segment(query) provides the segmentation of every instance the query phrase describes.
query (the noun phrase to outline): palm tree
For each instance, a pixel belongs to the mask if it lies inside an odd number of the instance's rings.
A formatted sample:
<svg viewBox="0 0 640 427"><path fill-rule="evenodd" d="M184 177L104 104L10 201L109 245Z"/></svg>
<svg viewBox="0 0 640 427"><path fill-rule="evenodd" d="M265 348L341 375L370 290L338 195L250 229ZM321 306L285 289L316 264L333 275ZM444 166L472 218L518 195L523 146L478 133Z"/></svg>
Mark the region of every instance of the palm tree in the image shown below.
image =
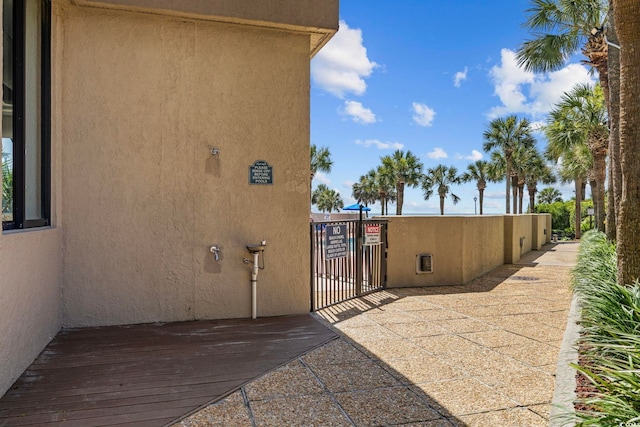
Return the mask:
<svg viewBox="0 0 640 427"><path fill-rule="evenodd" d="M329 191L329 187L325 184L319 184L316 188L311 194L311 200L312 204L316 204L317 205L320 198L322 194Z"/></svg>
<svg viewBox="0 0 640 427"><path fill-rule="evenodd" d="M312 182L314 177L318 171L326 173L330 173L333 163L331 159L331 155L329 150L327 147L323 147L317 148L315 144L311 144L310 149L310 190L312 187Z"/></svg>
<svg viewBox="0 0 640 427"><path fill-rule="evenodd" d="M556 179L552 172L551 168L547 165L541 155L536 150L535 155L527 159L526 166L524 169L524 179L529 196L529 213L535 213L535 196L537 192L537 186L538 182L542 182L544 184L549 184L554 183ZM522 205L520 208L522 214Z"/></svg>
<svg viewBox="0 0 640 427"><path fill-rule="evenodd" d="M573 121L563 114L561 110L551 110L544 131L548 141L547 148L545 154L548 159L561 163L560 176L562 182L574 182L576 196L575 200L576 208L576 238L580 239L581 205L583 184L593 166L593 157L586 143L583 132L578 129Z"/></svg>
<svg viewBox="0 0 640 427"><path fill-rule="evenodd" d="M371 169L367 174L367 179L372 179L378 192L378 199L381 204L381 215L388 215L388 201L396 201L396 192L392 174L386 166L380 165L375 169Z"/></svg>
<svg viewBox="0 0 640 427"><path fill-rule="evenodd" d="M626 285L640 278L640 243L638 239L640 232L640 192L638 188L640 181L640 127L640 109L638 105L638 87L640 87L640 58L637 53L640 46L640 10L637 0L613 0L613 16L620 47L620 77L620 156L622 176L622 190L617 225L618 283Z"/></svg>
<svg viewBox="0 0 640 427"><path fill-rule="evenodd" d="M609 142L608 136L607 117L602 91L599 86L593 87L579 83L563 95L561 99L554 107L549 115L564 121L570 121L571 131L576 133L571 137L575 140L579 139L588 145L592 155L594 167L592 193L594 204L596 229L604 233L604 219L606 210L604 192L606 176L606 159Z"/></svg>
<svg viewBox="0 0 640 427"><path fill-rule="evenodd" d="M543 189L538 193L538 204L551 204L555 202L562 202L562 193L558 189L551 187L547 187Z"/></svg>
<svg viewBox="0 0 640 427"><path fill-rule="evenodd" d="M562 182L567 183L573 181L575 184L575 225L575 236L578 240L581 235L581 203L584 198L583 188L586 181L593 166L593 159L587 145L576 145L563 154L560 165L559 175Z"/></svg>
<svg viewBox="0 0 640 427"><path fill-rule="evenodd" d="M530 71L541 72L556 70L564 66L571 56L580 50L587 58L585 62L597 70L609 115L609 126L611 130L608 140L610 154L609 163L609 185L610 195L607 210L607 236L611 239L615 238L615 231L613 227L619 208L622 189L620 163L619 117L620 103L620 55L618 49L608 47L607 39L615 45L618 44L615 28L615 19L607 19L607 13L616 13L611 0L584 0L578 1L556 0L532 0L533 6L527 11L529 15L525 24L536 37L522 44L517 53L518 63ZM599 192L604 193L602 187Z"/></svg>
<svg viewBox="0 0 640 427"><path fill-rule="evenodd" d="M514 114L505 118L499 118L495 119L490 123L488 129L483 133L484 141L483 148L485 152L495 150L500 152L504 155L505 161L506 199L506 213L510 214L510 192L512 172L512 158L514 150L519 146L533 146L535 143L529 121L526 118L518 119ZM514 201L514 214L516 210L515 201Z"/></svg>
<svg viewBox="0 0 640 427"><path fill-rule="evenodd" d="M423 165L415 155L410 151L404 152L400 150L396 150L391 156L384 156L381 160L385 169L392 177L395 184L397 196L396 211L396 215L402 215L402 210L404 198L404 191L405 185L412 187L416 187L420 182Z"/></svg>
<svg viewBox="0 0 640 427"><path fill-rule="evenodd" d="M376 186L375 177L373 177L369 174L361 176L359 182L352 184L352 195L356 200L359 204L363 204L368 207L370 203L371 204L375 203L378 198L378 191Z"/></svg>
<svg viewBox="0 0 640 427"><path fill-rule="evenodd" d="M532 210L535 202L535 195L537 192L537 185L538 181L549 184L555 181L554 177L549 166L547 166L542 156L534 144L533 146L519 146L513 153L513 168L512 177L515 184L514 189L517 188L517 191L513 191L514 199L517 197L518 203L518 209L517 213L524 214L523 203L526 185L529 196L529 209Z"/></svg>
<svg viewBox="0 0 640 427"><path fill-rule="evenodd" d="M582 0L578 1L558 0L532 0L532 7L526 11L528 16L524 26L532 32L534 38L526 41L518 48L517 57L518 63L528 71L539 72L548 72L560 69L578 51L582 52L587 58L585 62L595 68L598 72L601 84L608 98L607 67L607 52L608 48L603 30L608 10L608 0Z"/></svg>
<svg viewBox="0 0 640 427"><path fill-rule="evenodd" d="M424 197L426 201L433 195L435 190L439 196L440 200L440 211L441 215L444 215L444 202L446 197L450 194L454 205L460 201L459 197L451 192L451 185L461 183L460 178L457 174L457 170L454 166L448 167L443 165L439 165L434 168L429 168L426 175L424 175L422 183L422 188L424 192Z"/></svg>
<svg viewBox="0 0 640 427"><path fill-rule="evenodd" d="M479 199L480 215L483 215L483 202L484 192L488 182L495 182L494 176L491 174L491 170L489 162L481 160L479 160L474 163L469 164L466 171L460 177L461 182L467 183L465 182L475 181L479 195Z"/></svg>
<svg viewBox="0 0 640 427"><path fill-rule="evenodd" d="M519 150L517 148L512 154L512 163L511 172L509 177L511 192L511 200L513 200L513 213L517 215L518 211L519 177L517 161L517 157L515 154ZM496 181L500 181L506 174L506 160L503 152L499 151L493 151L491 154L491 161L489 164L489 174L494 177Z"/></svg>
<svg viewBox="0 0 640 427"><path fill-rule="evenodd" d="M319 209L323 212L327 212L331 213L333 210L338 211L344 207L344 204L340 195L336 190L330 189L325 185L321 183L314 193L315 203Z"/></svg>

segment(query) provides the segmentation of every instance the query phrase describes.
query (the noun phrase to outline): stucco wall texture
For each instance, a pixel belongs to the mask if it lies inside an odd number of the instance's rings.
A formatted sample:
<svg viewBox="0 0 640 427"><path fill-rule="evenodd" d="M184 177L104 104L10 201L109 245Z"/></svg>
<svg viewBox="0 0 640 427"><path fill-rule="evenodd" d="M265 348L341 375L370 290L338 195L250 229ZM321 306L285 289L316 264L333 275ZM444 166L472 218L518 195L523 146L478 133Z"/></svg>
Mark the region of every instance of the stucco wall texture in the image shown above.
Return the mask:
<svg viewBox="0 0 640 427"><path fill-rule="evenodd" d="M265 269L258 273L258 317L308 312L309 290L308 208L309 116L309 37L304 35L214 22L69 6L62 11L63 41L57 56L61 62L63 199L64 213L64 327L212 318L249 317L251 313L250 268L242 259L251 258L244 245L266 240ZM249 165L263 159L273 166L273 185L249 185ZM213 244L221 248L219 262L208 250ZM211 155L210 148L219 148L219 155Z"/></svg>
<svg viewBox="0 0 640 427"><path fill-rule="evenodd" d="M0 299L0 396L6 391L57 333L61 324L61 298L62 234L59 229L41 230L0 234L0 276L1 280Z"/></svg>
<svg viewBox="0 0 640 427"><path fill-rule="evenodd" d="M405 216L401 217L386 217L389 221L388 228L387 283L389 287L442 286L462 284L502 264L504 257L504 224L502 216L428 216L418 217ZM433 273L423 274L416 274L416 258L417 254L432 254Z"/></svg>
<svg viewBox="0 0 640 427"><path fill-rule="evenodd" d="M532 250L532 241L545 243L544 238L549 236L543 232L547 222L550 226L550 214L535 214L531 215L510 215L456 216L384 217L388 220L387 287L443 286L464 284L505 263L516 263L523 254ZM418 254L432 254L433 273L416 274L416 258ZM519 244L521 237L524 237L522 250Z"/></svg>

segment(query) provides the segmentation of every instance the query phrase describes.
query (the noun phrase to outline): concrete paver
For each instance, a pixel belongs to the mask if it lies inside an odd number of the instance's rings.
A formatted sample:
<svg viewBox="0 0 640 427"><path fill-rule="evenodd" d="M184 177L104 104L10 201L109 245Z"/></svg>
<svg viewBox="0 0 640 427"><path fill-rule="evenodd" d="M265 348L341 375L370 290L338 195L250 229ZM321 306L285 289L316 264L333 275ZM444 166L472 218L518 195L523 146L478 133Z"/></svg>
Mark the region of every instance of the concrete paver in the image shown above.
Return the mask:
<svg viewBox="0 0 640 427"><path fill-rule="evenodd" d="M502 266L463 286L391 289L336 305L318 312L318 316L340 333L341 337L315 350L245 386L241 390L182 421L177 426L251 425L259 426L324 425L366 426L383 425L532 427L548 425L549 410L554 391L556 364L571 301L569 274L578 249L578 243L559 243L525 254L518 264Z"/></svg>

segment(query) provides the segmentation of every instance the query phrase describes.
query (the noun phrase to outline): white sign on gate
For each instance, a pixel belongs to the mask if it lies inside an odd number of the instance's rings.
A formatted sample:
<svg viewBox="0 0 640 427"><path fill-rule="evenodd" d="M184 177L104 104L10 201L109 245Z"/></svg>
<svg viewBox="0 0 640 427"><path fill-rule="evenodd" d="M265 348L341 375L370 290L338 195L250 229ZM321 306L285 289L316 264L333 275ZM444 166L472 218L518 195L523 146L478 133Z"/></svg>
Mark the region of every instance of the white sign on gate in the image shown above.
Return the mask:
<svg viewBox="0 0 640 427"><path fill-rule="evenodd" d="M381 225L365 225L365 232L364 245L376 245L381 243L380 231Z"/></svg>

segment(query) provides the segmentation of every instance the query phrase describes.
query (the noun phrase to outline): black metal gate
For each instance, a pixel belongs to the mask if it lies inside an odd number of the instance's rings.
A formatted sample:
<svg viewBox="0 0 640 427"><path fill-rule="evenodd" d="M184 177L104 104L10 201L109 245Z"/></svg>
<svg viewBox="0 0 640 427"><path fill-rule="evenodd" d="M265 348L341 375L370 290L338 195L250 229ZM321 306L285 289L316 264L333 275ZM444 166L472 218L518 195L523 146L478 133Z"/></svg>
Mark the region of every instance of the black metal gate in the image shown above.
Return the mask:
<svg viewBox="0 0 640 427"><path fill-rule="evenodd" d="M311 277L311 312L358 296L385 288L386 284L386 276L387 220L351 220L349 221L336 221L316 222L310 223Z"/></svg>

